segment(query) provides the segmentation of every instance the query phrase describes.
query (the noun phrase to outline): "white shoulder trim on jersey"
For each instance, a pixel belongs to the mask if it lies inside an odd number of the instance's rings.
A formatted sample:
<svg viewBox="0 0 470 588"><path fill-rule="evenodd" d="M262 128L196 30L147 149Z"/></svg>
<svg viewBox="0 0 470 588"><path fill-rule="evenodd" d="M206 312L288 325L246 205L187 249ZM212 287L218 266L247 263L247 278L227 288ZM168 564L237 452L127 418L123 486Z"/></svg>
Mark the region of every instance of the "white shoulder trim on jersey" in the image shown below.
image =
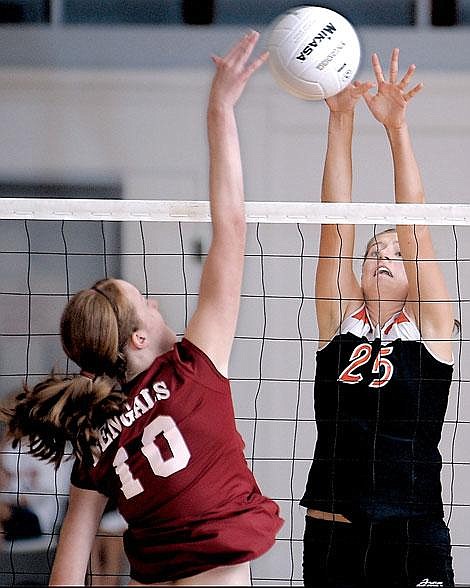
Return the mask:
<svg viewBox="0 0 470 588"><path fill-rule="evenodd" d="M381 328L378 324L374 326L371 320L365 302L360 307L343 320L341 326L334 335L350 333L359 337L366 337L369 342L379 338L382 344L386 344L399 339L406 341L421 341L429 353L439 362L449 365L453 365L453 359L450 361L444 360L431 351L428 345L422 339L418 327L403 308L392 316ZM321 351L330 343L328 342L317 350Z"/></svg>
<svg viewBox="0 0 470 588"><path fill-rule="evenodd" d="M374 326L371 320L365 303L360 308L343 320L340 332L343 334L348 332L356 335L360 337L366 337L370 342L378 338L384 343L387 343L398 339L414 341L419 341L421 338L420 333L416 325L410 318L403 309L396 313L381 327L378 324Z"/></svg>

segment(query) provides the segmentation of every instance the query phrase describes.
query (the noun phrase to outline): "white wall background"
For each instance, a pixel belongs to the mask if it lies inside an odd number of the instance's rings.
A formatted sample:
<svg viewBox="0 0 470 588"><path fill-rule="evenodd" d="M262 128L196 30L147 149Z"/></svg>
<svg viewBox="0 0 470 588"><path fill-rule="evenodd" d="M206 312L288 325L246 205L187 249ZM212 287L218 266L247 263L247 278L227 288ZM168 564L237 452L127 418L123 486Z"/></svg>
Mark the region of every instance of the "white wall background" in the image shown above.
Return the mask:
<svg viewBox="0 0 470 588"><path fill-rule="evenodd" d="M125 199L207 199L207 147L205 135L205 107L211 76L211 67L187 67L148 70L0 69L0 177L18 180L84 181L121 180ZM247 457L253 457L254 414L257 410L254 471L264 491L280 501L286 522L276 547L252 566L259 584L287 584L291 575L299 584L303 512L295 502L302 494L314 442L311 380L314 372L315 324L312 300L306 300L301 311L301 332L307 340L300 348L297 325L302 278L306 296L311 297L315 260L307 257L301 276L299 259L264 258L267 323L263 319L261 270L255 227L250 227L247 263L243 302L231 370L239 427L247 442ZM247 200L303 201L319 199L328 110L324 104L302 102L279 91L265 68L252 80L239 106L238 115L245 171ZM425 82L425 89L409 106L409 118L429 202L468 202L468 154L470 150L470 73L462 70L445 73L419 66L415 78ZM444 458L443 493L450 519L457 583L470 583L470 468L467 449L470 445L470 396L467 383L454 383L441 447ZM356 202L389 202L392 198L392 169L384 131L360 104L357 115L354 161ZM179 332L183 331L183 300L168 293L183 291L180 263L170 257L149 261L150 291L162 294L162 304L171 325ZM265 254L300 254L300 237L295 226L260 226L260 236ZM450 262L443 264L454 296L457 291L454 237L450 228L436 229L438 253ZM156 246L166 251L179 251L179 238L175 227L148 225L144 228L149 251ZM469 229L457 229L460 298L469 300L470 289L465 263L470 257ZM35 292L63 291L63 271L54 258L42 262L45 277L35 276ZM47 372L61 357L57 342L48 344L46 353L43 339L33 351L34 372ZM24 349L13 354L5 343L2 349L3 373L24 372ZM196 238L207 244L208 226L184 225L185 250L190 251ZM468 381L466 342L456 346L456 378ZM123 275L143 288L142 264L133 259L123 264ZM141 250L140 237L135 227L123 230L122 250ZM72 290L87 284L96 277L86 265L76 265ZM187 258L188 292L196 293L200 266L194 258ZM303 227L307 254L315 255L317 244L317 227ZM52 225L44 223L33 236L41 244L52 239ZM24 269L9 262L2 266L8 279L24 282L17 275ZM0 239L10 247L19 239L24 246L24 237L19 230L6 233ZM402 69L416 59L408 43L402 55ZM385 61L395 40L391 34L383 43ZM466 337L466 308L464 302L455 309L463 313L462 337ZM217 49L222 53L237 35L231 33ZM38 310L32 329L38 328L45 315ZM100 239L85 238L90 251ZM268 337L263 347L259 338L264 326ZM85 246L77 234L72 238L76 247ZM290 537L293 541L294 565L291 569ZM58 301L49 312L56 322ZM371 227L359 229L362 242ZM5 327L7 316L6 306L1 321ZM295 297L279 301L278 295ZM368 75L363 63L361 77ZM190 309L195 296L189 296Z"/></svg>

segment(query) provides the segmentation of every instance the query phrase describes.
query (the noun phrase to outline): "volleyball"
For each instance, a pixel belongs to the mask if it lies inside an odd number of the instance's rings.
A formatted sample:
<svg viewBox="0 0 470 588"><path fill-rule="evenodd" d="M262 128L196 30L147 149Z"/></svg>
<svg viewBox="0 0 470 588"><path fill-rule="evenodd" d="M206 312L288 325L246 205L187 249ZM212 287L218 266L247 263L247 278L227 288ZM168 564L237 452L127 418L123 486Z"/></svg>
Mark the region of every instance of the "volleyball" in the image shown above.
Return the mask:
<svg viewBox="0 0 470 588"><path fill-rule="evenodd" d="M330 97L338 93L352 81L358 69L360 60L360 43L355 30L348 20L336 12L326 8L314 6L303 6L287 11L274 21L268 40L269 60L270 69L276 82L291 95L307 100L319 100Z"/></svg>

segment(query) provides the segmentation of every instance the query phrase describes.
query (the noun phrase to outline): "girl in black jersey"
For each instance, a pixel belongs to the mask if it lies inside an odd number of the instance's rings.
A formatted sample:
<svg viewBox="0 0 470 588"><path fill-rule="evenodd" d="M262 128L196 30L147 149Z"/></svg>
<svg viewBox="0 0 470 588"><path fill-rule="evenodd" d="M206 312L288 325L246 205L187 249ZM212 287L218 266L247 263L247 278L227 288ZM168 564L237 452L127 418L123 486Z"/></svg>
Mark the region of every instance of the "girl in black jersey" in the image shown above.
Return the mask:
<svg viewBox="0 0 470 588"><path fill-rule="evenodd" d="M249 62L259 34L252 30L223 57L213 56L216 69L211 88L207 116L210 165L209 190L213 235L203 270L198 304L181 342L163 320L156 302L143 297L134 285L119 279L106 279L74 295L67 305L61 319L61 339L65 352L81 369L80 374L67 377L53 376L18 395L14 408L6 411L10 435L17 441L28 436L32 454L59 464L63 457L66 442L71 442L75 458L68 510L64 521L49 584L54 585L83 585L92 544L108 499L114 499L127 524L123 543L130 566L131 585L168 584L245 585L250 583L249 562L271 548L281 524L278 506L260 492L244 457L242 440L236 429L227 370L238 314L244 260L245 230L244 194L235 107L250 77L266 61L267 53Z"/></svg>
<svg viewBox="0 0 470 588"><path fill-rule="evenodd" d="M452 309L444 278L435 257L429 229L425 226L400 226L373 236L367 247L360 281L353 272L354 225L326 225L321 227L320 252L316 276L316 306L320 345L317 356L314 397L318 437L302 505L307 508L304 542L304 580L306 586L337 587L381 587L454 586L449 534L443 519L440 479L441 459L438 448L452 374L451 338L454 325ZM355 82L337 95L326 100L330 113L322 196L324 202L351 202L352 170L351 149L355 103L363 96L372 116L384 126L393 157L396 203L424 203L424 191L411 143L406 117L407 104L422 88L422 83L408 89L415 67L411 65L401 80L398 75L398 49L393 50L387 79L375 54L371 58L377 84Z"/></svg>

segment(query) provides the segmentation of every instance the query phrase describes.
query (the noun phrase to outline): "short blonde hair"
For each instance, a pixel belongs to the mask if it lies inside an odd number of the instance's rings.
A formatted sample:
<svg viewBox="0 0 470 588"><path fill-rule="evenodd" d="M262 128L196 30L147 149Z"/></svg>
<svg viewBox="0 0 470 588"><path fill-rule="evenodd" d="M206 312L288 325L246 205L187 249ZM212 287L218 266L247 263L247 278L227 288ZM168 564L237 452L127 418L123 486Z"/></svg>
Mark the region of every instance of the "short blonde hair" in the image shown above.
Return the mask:
<svg viewBox="0 0 470 588"><path fill-rule="evenodd" d="M377 243L379 237L382 235L390 233L397 233L396 228L392 227L375 234L371 237L367 243L363 257L363 262L367 257L367 255L370 249L373 245Z"/></svg>

